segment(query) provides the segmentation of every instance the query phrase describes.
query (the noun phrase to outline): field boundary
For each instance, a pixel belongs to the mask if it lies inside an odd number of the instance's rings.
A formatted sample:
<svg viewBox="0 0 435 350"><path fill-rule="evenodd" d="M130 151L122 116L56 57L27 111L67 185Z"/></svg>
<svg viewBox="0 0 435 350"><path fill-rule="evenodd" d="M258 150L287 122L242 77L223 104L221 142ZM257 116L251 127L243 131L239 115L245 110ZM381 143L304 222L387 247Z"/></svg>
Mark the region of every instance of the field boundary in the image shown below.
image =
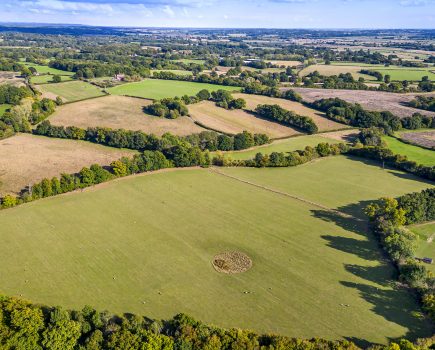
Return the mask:
<svg viewBox="0 0 435 350"><path fill-rule="evenodd" d="M237 181L259 188L267 191L287 197L291 198L296 200L328 211L333 212L343 217L348 218L359 220L353 216L340 211L306 199L283 191L278 190L265 186L254 183L250 181L246 180L227 174L221 172L216 169L216 167L210 167L209 170L215 173Z"/></svg>

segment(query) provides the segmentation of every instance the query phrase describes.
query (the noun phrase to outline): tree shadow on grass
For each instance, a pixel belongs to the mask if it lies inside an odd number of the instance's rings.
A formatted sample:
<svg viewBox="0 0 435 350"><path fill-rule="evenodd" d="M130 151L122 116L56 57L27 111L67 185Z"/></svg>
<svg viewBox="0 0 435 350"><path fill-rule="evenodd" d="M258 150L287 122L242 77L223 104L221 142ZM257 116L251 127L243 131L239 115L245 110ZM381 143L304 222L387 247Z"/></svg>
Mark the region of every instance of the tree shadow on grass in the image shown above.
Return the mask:
<svg viewBox="0 0 435 350"><path fill-rule="evenodd" d="M407 290L398 288L385 290L370 285L345 281L339 282L346 287L356 289L364 300L373 305L372 311L389 321L408 329L407 333L403 336L412 341L417 338L429 336L434 329L429 322L414 314L415 311L420 311L417 307L416 301L409 294ZM391 341L398 339L390 338Z"/></svg>
<svg viewBox="0 0 435 350"><path fill-rule="evenodd" d="M324 235L320 237L327 241L327 246L334 249L358 256L360 258L371 261L375 260L379 260L380 256L379 252L376 246L373 242L364 240L360 240L346 237L338 236Z"/></svg>

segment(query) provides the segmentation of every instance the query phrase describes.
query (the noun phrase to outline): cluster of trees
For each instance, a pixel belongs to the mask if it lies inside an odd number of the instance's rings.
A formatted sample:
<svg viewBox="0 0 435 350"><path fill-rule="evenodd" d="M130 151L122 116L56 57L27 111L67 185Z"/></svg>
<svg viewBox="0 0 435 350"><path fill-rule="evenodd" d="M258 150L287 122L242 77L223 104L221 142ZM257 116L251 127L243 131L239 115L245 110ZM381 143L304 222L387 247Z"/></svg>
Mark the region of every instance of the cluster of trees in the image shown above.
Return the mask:
<svg viewBox="0 0 435 350"><path fill-rule="evenodd" d="M213 91L211 94L211 99L215 102L217 106L227 109L231 110L236 109L242 109L246 107L246 102L244 99L240 98L234 99L231 93L231 92L225 90L219 89L221 90Z"/></svg>
<svg viewBox="0 0 435 350"><path fill-rule="evenodd" d="M18 87L8 84L3 84L1 85L0 86L0 104L5 104L18 105L22 99L27 97L31 97L33 96L33 92L27 87L21 86L23 87Z"/></svg>
<svg viewBox="0 0 435 350"><path fill-rule="evenodd" d="M261 95L292 100L290 101L302 102L302 96L293 90L289 89L284 91L280 91L277 87L271 87L263 85L258 82L253 82L248 84L244 87L242 91L243 93Z"/></svg>
<svg viewBox="0 0 435 350"><path fill-rule="evenodd" d="M354 147L349 150L349 154L382 162L385 165L408 172L423 178L433 181L435 180L435 166L425 166L417 163L413 161L408 160L406 156L395 154L389 149L377 146L366 146L364 147Z"/></svg>
<svg viewBox="0 0 435 350"><path fill-rule="evenodd" d="M364 79L357 80L356 81L350 73L344 73L337 75L328 76L322 75L317 71L314 71L303 78L303 83L305 87L319 87L319 85L326 89L342 89L363 90L367 90L368 86L364 84Z"/></svg>
<svg viewBox="0 0 435 350"><path fill-rule="evenodd" d="M388 133L404 128L411 129L426 127L435 127L435 121L433 117L422 116L421 114L414 114L412 117L400 118L387 111L378 112L368 111L364 109L361 105L349 103L339 98L329 98L327 99L322 99L312 102L310 106L321 111L325 112L327 117L338 122L362 128L378 127L383 129Z"/></svg>
<svg viewBox="0 0 435 350"><path fill-rule="evenodd" d="M144 112L153 115L160 117L164 117L170 119L175 119L179 117L188 115L188 110L183 100L177 97L173 98L165 98L154 102L150 105L144 107Z"/></svg>
<svg viewBox="0 0 435 350"><path fill-rule="evenodd" d="M401 281L416 289L420 295L423 307L434 322L435 320L435 277L428 271L424 265L415 259L415 254L418 238L414 233L403 227L404 224L418 223L435 219L435 189L428 189L418 193L413 193L402 196L397 199L389 198L384 198L367 206L365 211L369 218L374 231L386 252L399 269L399 277Z"/></svg>
<svg viewBox="0 0 435 350"><path fill-rule="evenodd" d="M379 81L383 81L384 78L381 72L365 69L361 69L359 73L369 75L374 77Z"/></svg>
<svg viewBox="0 0 435 350"><path fill-rule="evenodd" d="M409 106L416 108L417 108L430 111L435 112L435 97L433 96L416 96L416 98L409 102Z"/></svg>
<svg viewBox="0 0 435 350"><path fill-rule="evenodd" d="M327 156L343 154L349 151L349 147L343 143L336 144L320 143L314 147L308 146L303 150L299 150L291 152L272 152L269 156L268 154L264 155L261 152L257 153L253 159L245 160L233 160L222 154L219 154L213 158L212 163L218 166L234 166L257 167L288 167L300 165L321 157L327 157Z"/></svg>
<svg viewBox="0 0 435 350"><path fill-rule="evenodd" d="M298 115L291 111L286 110L276 104L272 105L264 104L256 106L255 112L262 117L271 120L286 124L291 126L296 127L310 134L315 134L318 130L317 126L311 118L304 116Z"/></svg>
<svg viewBox="0 0 435 350"><path fill-rule="evenodd" d="M202 150L214 151L219 150L225 151L246 149L257 145L261 145L270 142L268 136L263 134L252 134L246 131L232 136L221 134L211 131L205 131L197 134L181 137L166 133L160 138L152 134L146 134L140 131L130 131L122 129L98 128L100 127L83 129L76 127L53 126L46 120L39 124L33 131L35 134L52 137L81 140L85 140L91 142L119 148L126 148L143 151L145 150L160 151L164 151L173 147L184 143L188 143L193 146L198 146Z"/></svg>
<svg viewBox="0 0 435 350"><path fill-rule="evenodd" d="M224 329L202 323L185 314L179 314L168 320L153 320L149 318L132 314L116 315L98 311L87 305L81 310L68 311L58 307L39 306L18 298L0 296L0 348L5 349L54 349L113 350L123 349L136 350L180 350L184 349L235 350L255 349L270 350L284 349L293 350L331 349L340 350L360 350L353 342L346 340L335 341L317 338L309 339L300 339L277 335L264 335L248 330L234 329ZM435 341L431 338L418 340L415 344L403 339L387 345L375 345L377 350L425 350L430 348Z"/></svg>

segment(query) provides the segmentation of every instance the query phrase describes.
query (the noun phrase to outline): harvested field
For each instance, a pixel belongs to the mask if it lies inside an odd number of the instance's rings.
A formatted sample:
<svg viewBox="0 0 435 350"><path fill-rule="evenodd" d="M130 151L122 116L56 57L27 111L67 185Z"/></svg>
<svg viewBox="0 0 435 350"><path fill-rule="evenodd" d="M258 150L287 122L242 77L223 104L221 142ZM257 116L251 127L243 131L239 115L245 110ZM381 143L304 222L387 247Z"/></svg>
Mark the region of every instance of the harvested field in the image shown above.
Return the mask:
<svg viewBox="0 0 435 350"><path fill-rule="evenodd" d="M350 129L348 130L343 130L328 132L322 133L318 136L321 136L330 139L336 140L342 142L352 142L358 137L359 131L358 129Z"/></svg>
<svg viewBox="0 0 435 350"><path fill-rule="evenodd" d="M403 94L386 92L374 91L350 90L333 89L299 88L291 88L300 94L306 102L312 102L324 98L332 98L337 97L352 103L358 103L368 110L377 111L382 111L386 110L391 112L399 117L406 117L418 112L427 115L435 116L434 112L423 111L405 105L415 98L418 94ZM433 93L423 95L435 95Z"/></svg>
<svg viewBox="0 0 435 350"><path fill-rule="evenodd" d="M58 96L60 96L64 102L72 102L105 95L100 89L95 86L85 82L81 81L72 81L68 82L58 83L38 85L38 89L42 92L42 96L49 98L54 99Z"/></svg>
<svg viewBox="0 0 435 350"><path fill-rule="evenodd" d="M243 94L240 93L232 95L236 98L241 98L245 99L247 104L246 109L253 111L260 104L277 104L283 108L292 111L297 114L309 117L313 119L320 131L336 130L338 129L347 128L348 126L328 119L320 112L313 109L309 108L298 102L288 100L284 99L276 98L266 96L247 94Z"/></svg>
<svg viewBox="0 0 435 350"><path fill-rule="evenodd" d="M11 193L17 193L25 187L36 182L40 181L44 178L50 178L54 176L58 176L62 173L73 173L79 171L82 167L91 165L95 163L102 165L109 165L111 161L118 159L124 156L132 155L135 152L128 150L122 150L93 144L88 142L50 138L26 134L19 134L14 136L0 141L0 195Z"/></svg>
<svg viewBox="0 0 435 350"><path fill-rule="evenodd" d="M410 132L404 132L400 133L400 139L402 139L413 144L429 148L435 149L435 130L430 130L432 131Z"/></svg>
<svg viewBox="0 0 435 350"><path fill-rule="evenodd" d="M79 309L86 305L119 313L128 311L159 319L171 317L182 311L202 321L225 327L237 327L297 337L356 338L379 343L406 336L411 339L431 335L433 329L417 313L421 311L416 300L405 288L395 288L396 272L380 250L377 241L368 230L365 216L361 213L366 202L384 196L397 196L431 186L408 174L390 169L383 169L379 165L338 156L319 160L299 167L274 169L231 168L219 170L236 178L230 178L205 169L175 170L125 178L82 191L37 201L0 212L1 257L0 272L2 291L8 295L19 295L34 302ZM253 260L253 267L245 273L235 274L216 273L211 263L217 252L243 252ZM352 214L360 212L362 221L349 217L342 217L311 204L237 180L239 178Z"/></svg>
<svg viewBox="0 0 435 350"><path fill-rule="evenodd" d="M197 122L207 128L229 134L234 134L239 133L245 130L254 133L264 133L273 138L277 138L286 137L298 134L300 133L293 128L259 118L252 114L244 110L228 110L216 106L214 102L208 101L204 101L199 103L188 106L190 116Z"/></svg>
<svg viewBox="0 0 435 350"><path fill-rule="evenodd" d="M287 66L285 67L291 66L289 67L299 66L303 63L302 62L293 60L272 60L274 61L269 61L270 63L281 66Z"/></svg>
<svg viewBox="0 0 435 350"><path fill-rule="evenodd" d="M0 71L0 84L4 84L5 83L19 87L25 85L24 83L24 79L19 76L19 73L16 72Z"/></svg>
<svg viewBox="0 0 435 350"><path fill-rule="evenodd" d="M351 73L354 79L358 79L361 77L368 81L376 81L375 77L369 75L358 73L362 69L370 69L362 66L338 65L333 65L317 64L315 65L311 65L301 70L299 73L300 76L303 77L315 71L317 71L322 75L328 76L337 75L341 73Z"/></svg>
<svg viewBox="0 0 435 350"><path fill-rule="evenodd" d="M74 126L83 128L92 127L106 127L116 129L122 128L128 130L140 130L146 133L153 134L160 136L167 132L182 136L200 132L206 130L195 124L189 117L180 117L176 119L171 119L161 118L143 113L143 107L148 105L153 101L142 99L122 96L110 95L104 97L77 102L73 104L69 104L58 107L53 115L49 119L53 125Z"/></svg>

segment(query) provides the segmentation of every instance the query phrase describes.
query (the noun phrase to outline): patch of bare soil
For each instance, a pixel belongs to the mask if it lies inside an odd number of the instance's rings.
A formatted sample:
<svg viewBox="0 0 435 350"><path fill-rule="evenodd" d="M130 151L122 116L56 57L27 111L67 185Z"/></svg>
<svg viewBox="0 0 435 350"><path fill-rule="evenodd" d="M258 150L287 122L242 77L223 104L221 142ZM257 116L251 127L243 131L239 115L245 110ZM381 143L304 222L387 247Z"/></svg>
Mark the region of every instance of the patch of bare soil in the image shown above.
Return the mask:
<svg viewBox="0 0 435 350"><path fill-rule="evenodd" d="M300 94L306 102L312 102L325 98L332 98L337 97L351 103L358 103L368 110L377 111L389 111L399 117L407 117L417 112L426 115L435 116L435 113L409 107L405 105L415 98L415 96L420 95L415 93L404 94L376 91L352 90L304 88L291 88ZM423 94L427 96L435 95L435 93Z"/></svg>
<svg viewBox="0 0 435 350"><path fill-rule="evenodd" d="M231 252L224 252L216 255L212 260L212 264L216 271L223 273L232 274L240 273L245 272L252 267L252 260L246 254L236 251Z"/></svg>
<svg viewBox="0 0 435 350"><path fill-rule="evenodd" d="M435 149L435 131L426 131L422 132L417 132L401 133L400 138L410 143L429 148Z"/></svg>
<svg viewBox="0 0 435 350"><path fill-rule="evenodd" d="M24 83L24 79L20 77L18 73L16 72L0 71L0 85L3 84L8 84L13 85L18 87L26 85Z"/></svg>

